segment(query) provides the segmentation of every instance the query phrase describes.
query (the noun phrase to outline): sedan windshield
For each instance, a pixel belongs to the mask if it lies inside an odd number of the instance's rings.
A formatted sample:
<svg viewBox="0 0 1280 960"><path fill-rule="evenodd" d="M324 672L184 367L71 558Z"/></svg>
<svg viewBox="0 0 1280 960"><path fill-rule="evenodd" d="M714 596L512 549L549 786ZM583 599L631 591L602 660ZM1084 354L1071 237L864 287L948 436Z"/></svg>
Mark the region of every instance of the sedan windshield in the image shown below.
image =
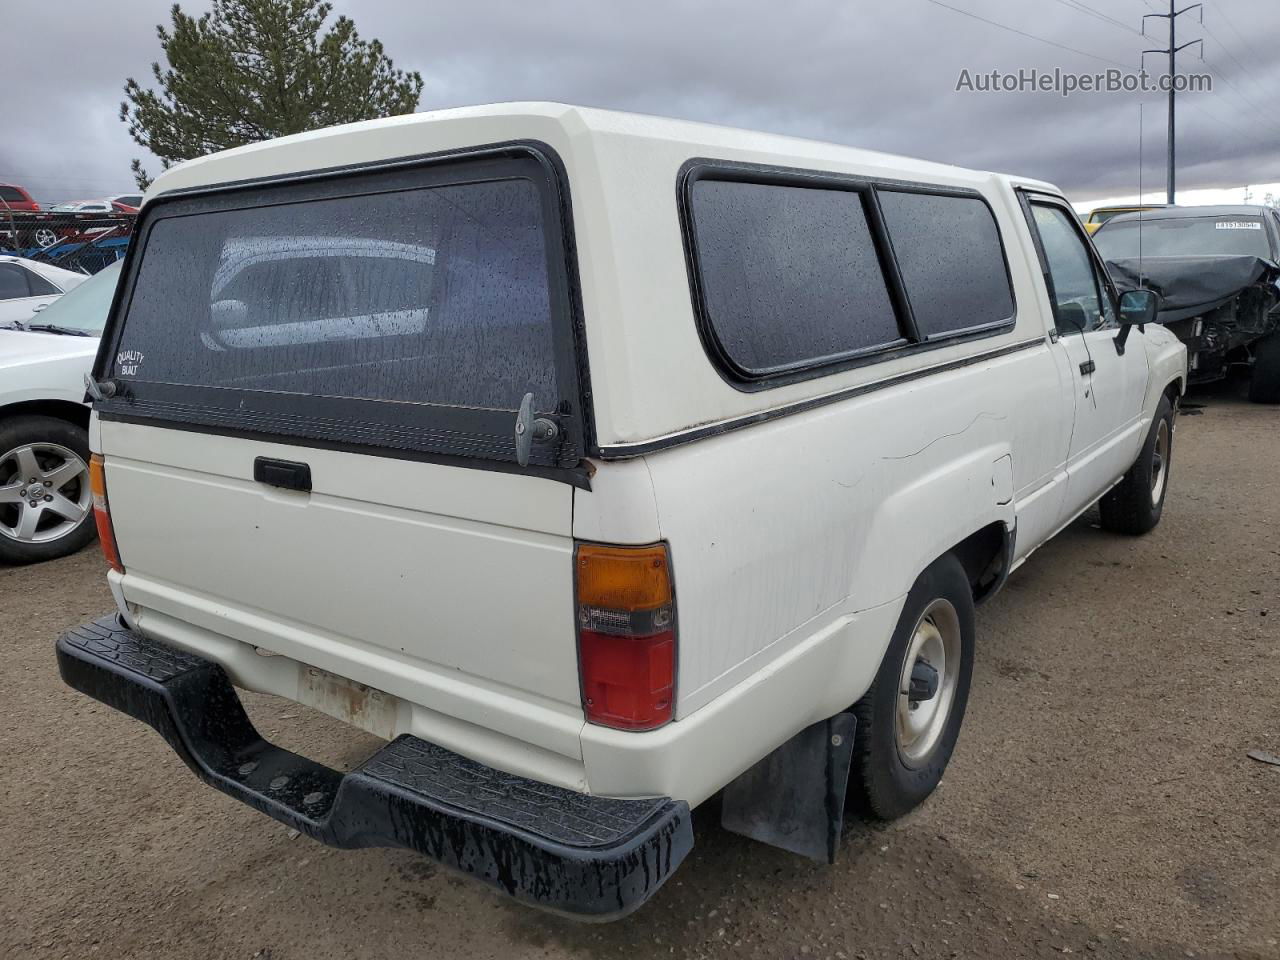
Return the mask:
<svg viewBox="0 0 1280 960"><path fill-rule="evenodd" d="M123 261L117 261L52 302L31 321L32 325L47 326L82 331L98 337L104 328Z"/></svg>
<svg viewBox="0 0 1280 960"><path fill-rule="evenodd" d="M1094 243L1105 260L1131 259L1140 257L1242 255L1270 258L1271 254L1264 224L1259 217L1237 216L1219 217L1191 217L1108 222L1094 234Z"/></svg>

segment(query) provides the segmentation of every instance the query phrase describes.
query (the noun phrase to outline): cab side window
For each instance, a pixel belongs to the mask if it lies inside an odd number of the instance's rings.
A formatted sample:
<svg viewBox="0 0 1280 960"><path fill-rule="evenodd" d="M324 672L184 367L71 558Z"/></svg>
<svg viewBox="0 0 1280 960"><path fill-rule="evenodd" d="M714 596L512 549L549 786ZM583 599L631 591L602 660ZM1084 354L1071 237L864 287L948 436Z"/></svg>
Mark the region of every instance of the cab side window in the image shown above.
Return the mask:
<svg viewBox="0 0 1280 960"><path fill-rule="evenodd" d="M1032 202L1031 209L1044 254L1048 271L1057 330L1061 336L1080 334L1099 328L1104 321L1104 296L1099 295L1106 285L1100 285L1094 262L1084 241L1064 208Z"/></svg>
<svg viewBox="0 0 1280 960"><path fill-rule="evenodd" d="M31 296L56 296L64 292L48 280L31 270L25 268L24 271Z"/></svg>

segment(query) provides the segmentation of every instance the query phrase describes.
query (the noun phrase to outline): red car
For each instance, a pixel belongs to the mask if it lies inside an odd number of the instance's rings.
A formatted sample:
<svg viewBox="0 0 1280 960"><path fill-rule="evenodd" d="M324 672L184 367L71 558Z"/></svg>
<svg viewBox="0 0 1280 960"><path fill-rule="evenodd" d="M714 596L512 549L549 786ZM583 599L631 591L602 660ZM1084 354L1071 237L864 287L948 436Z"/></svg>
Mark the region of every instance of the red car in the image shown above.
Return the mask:
<svg viewBox="0 0 1280 960"><path fill-rule="evenodd" d="M15 185L0 183L0 209L6 209L17 211L40 211L40 206L24 188Z"/></svg>
<svg viewBox="0 0 1280 960"><path fill-rule="evenodd" d="M113 211L118 213L135 214L138 212L142 204L142 194L138 193L119 195L106 198L107 202L111 204Z"/></svg>

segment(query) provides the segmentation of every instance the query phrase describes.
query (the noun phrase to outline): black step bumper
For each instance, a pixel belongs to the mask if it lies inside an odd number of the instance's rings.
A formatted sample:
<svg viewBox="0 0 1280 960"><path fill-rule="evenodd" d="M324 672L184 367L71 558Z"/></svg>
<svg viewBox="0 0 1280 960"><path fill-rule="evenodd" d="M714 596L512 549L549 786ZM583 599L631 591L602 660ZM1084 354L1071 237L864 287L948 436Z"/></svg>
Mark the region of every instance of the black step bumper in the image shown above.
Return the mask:
<svg viewBox="0 0 1280 960"><path fill-rule="evenodd" d="M593 797L498 771L407 734L396 738L359 767L345 775L266 742L254 728L221 666L139 635L112 616L85 624L57 641L58 666L66 684L155 728L201 780L323 843L342 848L400 847L412 850L479 879L526 903L587 919L612 919L636 909L660 887L692 848L690 813L685 801Z"/></svg>

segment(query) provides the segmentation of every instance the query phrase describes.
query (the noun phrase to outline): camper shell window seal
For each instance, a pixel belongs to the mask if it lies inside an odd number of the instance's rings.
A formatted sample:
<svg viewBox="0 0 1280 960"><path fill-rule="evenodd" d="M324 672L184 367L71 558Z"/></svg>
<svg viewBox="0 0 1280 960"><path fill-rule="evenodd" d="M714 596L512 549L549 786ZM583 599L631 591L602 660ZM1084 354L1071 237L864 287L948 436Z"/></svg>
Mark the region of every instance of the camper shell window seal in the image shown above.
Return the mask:
<svg viewBox="0 0 1280 960"><path fill-rule="evenodd" d="M696 327L705 352L722 379L739 391L756 392L980 339L990 338L1014 330L1019 315L1004 235L989 199L977 189L779 166L696 157L683 163L676 177L677 203ZM901 336L890 343L812 359L762 371L744 369L730 358L720 339L710 315L704 287L693 206L693 188L702 179L861 193L868 224ZM1013 310L1008 318L924 337L917 325L879 201L879 191L912 193L979 200L992 217Z"/></svg>
<svg viewBox="0 0 1280 960"><path fill-rule="evenodd" d="M554 414L562 430L558 445L535 449L528 468L519 468L514 455L515 410L492 410L437 404L308 396L322 408L314 417L288 412L286 396L254 390L255 412L243 417L216 403L216 397L238 392L234 388L128 381L116 395L93 403L103 419L327 449L550 477L589 489L589 473L582 460L596 445L568 177L555 149L540 141L518 140L427 154L172 190L147 202L129 248L93 368L93 377L100 382L110 375L149 234L156 223L199 204L199 212L269 205L277 201L261 199L261 192L275 187L308 185L305 200L372 195L405 187L371 182L381 174L392 178L422 172L412 188L518 179L530 180L537 191L543 226L553 348L560 390ZM371 404L395 410L390 422L362 421L358 411ZM431 424L420 421L424 406L433 411ZM236 203L245 194L259 194L255 201ZM136 395L140 384L147 396Z"/></svg>

